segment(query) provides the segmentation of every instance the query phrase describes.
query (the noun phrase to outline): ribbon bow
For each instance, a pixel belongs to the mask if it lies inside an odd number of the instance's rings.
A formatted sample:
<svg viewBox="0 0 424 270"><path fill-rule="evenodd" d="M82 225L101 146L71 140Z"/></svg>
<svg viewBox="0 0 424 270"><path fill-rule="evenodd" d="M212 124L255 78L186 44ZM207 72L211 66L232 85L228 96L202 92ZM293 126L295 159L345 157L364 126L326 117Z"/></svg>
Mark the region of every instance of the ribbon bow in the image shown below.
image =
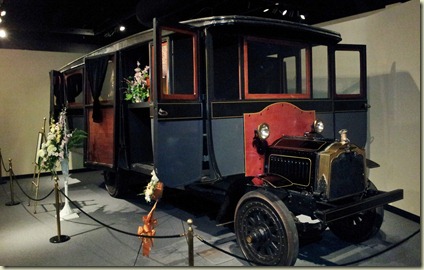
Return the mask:
<svg viewBox="0 0 424 270"><path fill-rule="evenodd" d="M143 256L147 256L148 258L152 245L153 247L154 238L146 237L142 237L145 236L153 236L157 233L156 232L154 228L157 224L157 219L153 219L153 214L156 207L158 201L157 200L148 214L147 216L142 216L142 220L144 224L143 226L139 226L137 234L140 235L141 241L142 239L143 250L142 252Z"/></svg>

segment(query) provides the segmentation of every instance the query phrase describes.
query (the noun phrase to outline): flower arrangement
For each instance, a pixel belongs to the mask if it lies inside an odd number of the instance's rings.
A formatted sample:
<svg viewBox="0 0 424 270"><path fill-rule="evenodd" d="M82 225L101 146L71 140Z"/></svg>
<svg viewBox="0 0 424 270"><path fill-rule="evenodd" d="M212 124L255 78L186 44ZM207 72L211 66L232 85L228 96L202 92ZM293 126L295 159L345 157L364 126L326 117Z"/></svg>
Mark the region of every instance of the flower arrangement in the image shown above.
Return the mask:
<svg viewBox="0 0 424 270"><path fill-rule="evenodd" d="M145 101L149 98L150 92L150 80L148 70L149 72L149 66L145 66L143 70L140 68L140 64L137 60L137 68L134 69L135 73L134 77L130 77L124 79L127 85L127 89L125 92L125 100L130 101L134 103Z"/></svg>
<svg viewBox="0 0 424 270"><path fill-rule="evenodd" d="M37 153L38 166L41 170L48 171L56 175L56 170L57 162L68 158L68 150L81 146L83 141L87 137L87 133L81 130L74 130L73 132L69 132L66 121L66 107L60 114L58 122L56 122L52 118L48 133L46 137L46 141L42 143L41 148Z"/></svg>
<svg viewBox="0 0 424 270"><path fill-rule="evenodd" d="M156 175L154 169L152 172L152 177L150 181L147 185L143 193L147 202L151 202L152 200L156 200L156 201L160 199L162 195L163 189L163 183L159 181L158 177Z"/></svg>
<svg viewBox="0 0 424 270"><path fill-rule="evenodd" d="M147 216L142 216L143 226L139 226L137 234L139 235L142 241L143 251L143 256L149 256L150 251L152 246L153 246L154 238L148 237L142 237L145 236L155 236L156 232L155 227L158 224L157 219L153 218L153 215L159 200L162 196L163 192L163 183L159 181L159 179L156 174L154 170L151 172L152 178L146 187L143 193L147 202L151 202L152 200L156 200L151 210Z"/></svg>

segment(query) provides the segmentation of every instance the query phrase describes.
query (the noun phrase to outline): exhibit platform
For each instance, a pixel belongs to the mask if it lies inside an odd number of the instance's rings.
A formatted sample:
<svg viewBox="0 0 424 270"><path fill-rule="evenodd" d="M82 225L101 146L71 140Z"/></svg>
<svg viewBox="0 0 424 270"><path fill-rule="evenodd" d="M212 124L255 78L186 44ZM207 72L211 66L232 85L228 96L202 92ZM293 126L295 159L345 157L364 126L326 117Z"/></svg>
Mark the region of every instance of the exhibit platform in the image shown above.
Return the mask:
<svg viewBox="0 0 424 270"><path fill-rule="evenodd" d="M11 195L9 181L4 181L0 186L0 265L7 267L143 267L163 266L188 267L188 242L184 234L188 229L187 219L193 219L194 238L193 242L194 266L222 267L237 266L249 266L238 246L235 236L230 227L216 225L213 219L214 206L199 199L192 199L180 191L159 201L153 217L157 219L156 236L175 236L171 238L156 238L148 257L141 254L139 237L130 234L136 234L139 226L143 225L142 218L153 206L145 201L144 196L130 195L123 200L110 197L104 187L102 174L98 171L72 173L68 179L69 186L68 197L85 212L80 211L71 204L74 214L72 218L60 220L60 235L68 236L67 242L53 243L50 239L58 235L54 192L48 196L55 184L48 175L40 178L39 198L48 197L39 201L34 214L34 201L29 206L26 194L34 196L31 190L31 178L17 179L13 190L15 205L10 205ZM321 238L302 243L295 266L305 267L316 266L359 266L422 267L422 246L420 225L417 221L386 210L383 224L380 231L374 238L359 244L351 244L340 240L327 229Z"/></svg>

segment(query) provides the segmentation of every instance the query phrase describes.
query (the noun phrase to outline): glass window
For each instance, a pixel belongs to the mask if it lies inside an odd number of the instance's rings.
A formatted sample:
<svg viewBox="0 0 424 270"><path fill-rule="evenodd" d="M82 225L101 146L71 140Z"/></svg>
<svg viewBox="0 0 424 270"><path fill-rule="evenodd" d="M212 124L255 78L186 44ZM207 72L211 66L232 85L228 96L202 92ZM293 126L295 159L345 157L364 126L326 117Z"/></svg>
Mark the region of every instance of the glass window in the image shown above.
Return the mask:
<svg viewBox="0 0 424 270"><path fill-rule="evenodd" d="M313 93L313 98L329 98L329 90L328 61L328 50L326 46L317 46L312 48L312 67L313 73L312 77Z"/></svg>
<svg viewBox="0 0 424 270"><path fill-rule="evenodd" d="M239 40L237 36L220 32L214 33L213 40L213 68L211 69L213 76L213 83L209 85L213 87L214 97L218 100L237 100L241 98L241 95L239 85Z"/></svg>
<svg viewBox="0 0 424 270"><path fill-rule="evenodd" d="M162 63L161 86L161 98L166 99L194 99L197 97L196 52L196 36L191 33L174 33L162 41Z"/></svg>
<svg viewBox="0 0 424 270"><path fill-rule="evenodd" d="M360 81L361 77L360 68L360 55L359 51L336 51L335 55L336 65L336 95L361 95L361 86Z"/></svg>
<svg viewBox="0 0 424 270"><path fill-rule="evenodd" d="M100 102L110 102L114 100L115 82L116 79L115 74L115 64L114 57L108 61L108 64L106 72L105 78L102 89L101 94L99 98Z"/></svg>
<svg viewBox="0 0 424 270"><path fill-rule="evenodd" d="M308 64L310 51L309 46L304 44L289 42L281 42L270 40L247 38L244 45L245 91L246 98L305 98L309 97L310 87L309 82L310 72Z"/></svg>

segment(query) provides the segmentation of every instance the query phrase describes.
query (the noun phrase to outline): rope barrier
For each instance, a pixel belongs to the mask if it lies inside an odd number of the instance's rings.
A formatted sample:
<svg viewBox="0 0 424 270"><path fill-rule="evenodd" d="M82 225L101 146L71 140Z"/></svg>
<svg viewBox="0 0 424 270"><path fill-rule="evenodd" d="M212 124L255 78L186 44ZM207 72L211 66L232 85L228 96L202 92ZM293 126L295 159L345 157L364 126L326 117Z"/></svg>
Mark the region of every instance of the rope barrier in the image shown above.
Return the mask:
<svg viewBox="0 0 424 270"><path fill-rule="evenodd" d="M0 151L0 154L1 164L6 173L10 171L11 170L6 169L6 167L3 160L1 153Z"/></svg>
<svg viewBox="0 0 424 270"><path fill-rule="evenodd" d="M186 235L185 233L172 235L160 236L154 235L156 236L145 235L141 234L137 234L129 232L124 231L110 226L106 224L91 216L83 210L74 202L66 196L62 190L59 191L70 201L68 202L70 202L79 210L88 217L98 223L110 229L127 235L139 237L152 238L175 238L182 237Z"/></svg>
<svg viewBox="0 0 424 270"><path fill-rule="evenodd" d="M51 195L54 191L54 189L53 189L45 196L41 198L37 199L32 197L26 193L20 184L16 177L13 179L17 180L14 182L16 182L19 188L24 195L29 199L33 201L40 201L44 200ZM14 176L15 176L13 172L12 170L13 177Z"/></svg>
<svg viewBox="0 0 424 270"><path fill-rule="evenodd" d="M40 201L44 200L51 195L54 191L54 189L53 189L45 196L39 199L34 198L27 194L20 184L17 180L16 176L13 170L11 163L11 159L9 159L9 168L7 171L4 164L4 161L0 151L0 161L1 165L8 174L9 172L11 188L11 193L13 192L13 186L12 188L13 182L16 182L19 188L24 195L29 199L33 201ZM13 194L11 194L12 198L13 198ZM1 171L1 167L0 169ZM1 172L0 174L1 176Z"/></svg>
<svg viewBox="0 0 424 270"><path fill-rule="evenodd" d="M409 236L399 242L394 244L383 250L374 254L358 260L342 264L336 264L336 266L347 266L364 261L372 258L382 254L396 247L405 242L420 232L420 229L419 229L413 233Z"/></svg>
<svg viewBox="0 0 424 270"><path fill-rule="evenodd" d="M14 199L14 190L12 172L12 159L9 159L9 177L10 189L11 201L7 203L6 202L6 206L12 206L20 204L20 202L16 202Z"/></svg>

